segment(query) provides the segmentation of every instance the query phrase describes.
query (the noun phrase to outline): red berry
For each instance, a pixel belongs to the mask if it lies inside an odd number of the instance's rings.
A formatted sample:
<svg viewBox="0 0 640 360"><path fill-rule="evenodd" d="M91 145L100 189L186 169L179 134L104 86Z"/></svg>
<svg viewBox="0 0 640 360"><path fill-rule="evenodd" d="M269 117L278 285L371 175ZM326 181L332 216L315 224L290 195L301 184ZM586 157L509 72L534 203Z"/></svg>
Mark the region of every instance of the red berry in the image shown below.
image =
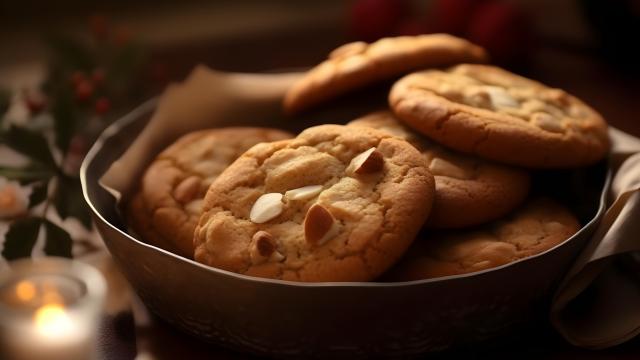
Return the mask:
<svg viewBox="0 0 640 360"><path fill-rule="evenodd" d="M31 114L37 114L41 112L46 107L47 99L42 93L38 92L26 92L25 95L25 103Z"/></svg>
<svg viewBox="0 0 640 360"><path fill-rule="evenodd" d="M86 76L84 72L79 70L75 70L70 76L70 82L75 86L86 80Z"/></svg>
<svg viewBox="0 0 640 360"><path fill-rule="evenodd" d="M479 6L469 25L469 30L468 35L470 40L486 48L494 62L501 64L514 65L516 62L525 61L528 53L531 49L531 35L529 19L525 13L513 3L503 2L486 2Z"/></svg>
<svg viewBox="0 0 640 360"><path fill-rule="evenodd" d="M92 97L94 91L94 87L91 81L87 80L84 80L80 82L75 86L75 95L77 100L80 101L86 101Z"/></svg>
<svg viewBox="0 0 640 360"><path fill-rule="evenodd" d="M350 30L353 36L359 39L369 41L377 40L382 37L392 35L394 29L400 21L408 12L409 6L407 0L357 0L350 9Z"/></svg>
<svg viewBox="0 0 640 360"><path fill-rule="evenodd" d="M96 86L99 86L103 84L106 76L105 71L101 68L96 68L92 73L91 79Z"/></svg>
<svg viewBox="0 0 640 360"><path fill-rule="evenodd" d="M95 110L97 114L102 115L109 111L111 106L111 103L109 99L105 97L101 97L96 100L95 105Z"/></svg>

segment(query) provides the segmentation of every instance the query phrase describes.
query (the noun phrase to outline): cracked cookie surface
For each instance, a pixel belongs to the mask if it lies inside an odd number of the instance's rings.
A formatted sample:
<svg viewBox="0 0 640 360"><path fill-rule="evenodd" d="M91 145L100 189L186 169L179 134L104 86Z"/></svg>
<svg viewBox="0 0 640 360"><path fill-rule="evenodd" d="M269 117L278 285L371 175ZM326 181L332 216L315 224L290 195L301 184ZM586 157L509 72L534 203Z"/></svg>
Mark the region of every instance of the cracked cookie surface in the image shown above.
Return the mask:
<svg viewBox="0 0 640 360"><path fill-rule="evenodd" d="M389 111L384 110L366 115L350 122L348 126L366 126L391 133L406 140L423 154L435 179L436 193L432 210L426 224L430 227L439 228L455 228L481 224L501 217L519 205L529 193L530 177L526 171L466 155L445 148L417 133L403 124Z"/></svg>
<svg viewBox="0 0 640 360"><path fill-rule="evenodd" d="M183 136L159 154L146 170L141 179L138 191L127 205L127 216L130 226L144 241L189 258L193 258L193 233L201 212L204 196L210 184L224 169L249 148L258 143L268 142L290 138L294 135L277 129L242 127L234 127L193 132Z"/></svg>
<svg viewBox="0 0 640 360"><path fill-rule="evenodd" d="M225 270L253 276L307 282L336 281L367 281L375 278L393 264L406 250L429 214L434 194L434 180L422 155L406 141L377 130L336 125L322 125L305 130L294 139L258 145L250 149L225 170L210 187L206 195L203 213L194 234L195 260Z"/></svg>
<svg viewBox="0 0 640 360"><path fill-rule="evenodd" d="M381 81L389 80L407 73L424 68L445 66L461 63L486 62L487 55L484 49L465 40L446 34L430 34L428 35L394 37L382 39L370 44L363 42L348 43L332 51L326 60L312 69L298 82L289 89L284 100L284 108L287 113L297 113L339 96Z"/></svg>
<svg viewBox="0 0 640 360"><path fill-rule="evenodd" d="M578 99L562 90L549 87L493 66L464 64L445 70L428 70L407 75L395 83L389 95L389 103L395 114L403 121L421 133L455 150L510 164L538 168L574 167L592 164L605 156L609 147L606 122L599 114Z"/></svg>
<svg viewBox="0 0 640 360"><path fill-rule="evenodd" d="M417 238L402 260L384 277L392 281L407 281L470 273L499 266L541 253L565 241L578 231L580 226L575 216L563 206L548 198L538 198L531 201L509 217L482 227L468 230L444 231Z"/></svg>

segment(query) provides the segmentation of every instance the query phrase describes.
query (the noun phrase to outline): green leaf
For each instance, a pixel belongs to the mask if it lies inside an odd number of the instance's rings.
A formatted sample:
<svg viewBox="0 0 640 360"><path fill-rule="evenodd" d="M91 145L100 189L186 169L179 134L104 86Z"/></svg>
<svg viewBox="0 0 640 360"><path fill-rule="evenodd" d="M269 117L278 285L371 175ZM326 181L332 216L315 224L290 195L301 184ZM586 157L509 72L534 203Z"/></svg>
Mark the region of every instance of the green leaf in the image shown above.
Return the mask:
<svg viewBox="0 0 640 360"><path fill-rule="evenodd" d="M10 103L11 93L3 89L0 89L0 127L2 124L3 116L7 111L9 107Z"/></svg>
<svg viewBox="0 0 640 360"><path fill-rule="evenodd" d="M41 223L39 218L30 217L28 218L18 219L13 222L8 232L6 233L4 247L2 255L5 259L10 260L27 257L30 257L33 247L36 243Z"/></svg>
<svg viewBox="0 0 640 360"><path fill-rule="evenodd" d="M64 153L67 151L72 137L76 130L78 121L73 102L69 93L67 92L61 92L53 105L52 112L54 122L54 126L56 146Z"/></svg>
<svg viewBox="0 0 640 360"><path fill-rule="evenodd" d="M71 258L72 256L72 239L68 232L50 221L46 220L45 223L46 235L44 251L47 255Z"/></svg>
<svg viewBox="0 0 640 360"><path fill-rule="evenodd" d="M42 134L34 131L12 125L6 132L3 132L0 138L0 142L5 144L14 150L23 154L51 168L55 168L55 161L52 155L47 141Z"/></svg>
<svg viewBox="0 0 640 360"><path fill-rule="evenodd" d="M43 202L47 198L49 181L45 181L41 183L34 186L31 194L29 200L29 207L31 208Z"/></svg>
<svg viewBox="0 0 640 360"><path fill-rule="evenodd" d="M146 60L147 55L143 48L133 43L126 46L114 54L106 69L107 73L107 86L110 93L114 96L126 96L125 94L131 93L132 89L139 85L140 80L140 70L141 66Z"/></svg>
<svg viewBox="0 0 640 360"><path fill-rule="evenodd" d="M60 216L63 220L69 217L73 217L79 220L87 229L91 229L92 225L90 211L84 200L79 179L66 176L60 176L54 201L55 206Z"/></svg>
<svg viewBox="0 0 640 360"><path fill-rule="evenodd" d="M44 168L35 164L32 164L25 167L20 168L6 167L0 166L0 175L9 179L18 181L24 184L29 183L36 181L45 181L50 179L54 174L52 170Z"/></svg>

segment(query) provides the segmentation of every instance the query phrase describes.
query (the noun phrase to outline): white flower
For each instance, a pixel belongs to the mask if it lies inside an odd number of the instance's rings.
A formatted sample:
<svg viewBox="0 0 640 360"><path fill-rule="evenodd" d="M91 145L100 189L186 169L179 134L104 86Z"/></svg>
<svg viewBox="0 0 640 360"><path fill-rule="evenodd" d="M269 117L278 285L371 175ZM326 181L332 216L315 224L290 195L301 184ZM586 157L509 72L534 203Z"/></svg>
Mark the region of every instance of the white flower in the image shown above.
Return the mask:
<svg viewBox="0 0 640 360"><path fill-rule="evenodd" d="M17 181L10 181L3 177L0 177L0 219L12 218L25 213L27 211L29 203L29 196L31 195L32 189L28 187L22 187Z"/></svg>

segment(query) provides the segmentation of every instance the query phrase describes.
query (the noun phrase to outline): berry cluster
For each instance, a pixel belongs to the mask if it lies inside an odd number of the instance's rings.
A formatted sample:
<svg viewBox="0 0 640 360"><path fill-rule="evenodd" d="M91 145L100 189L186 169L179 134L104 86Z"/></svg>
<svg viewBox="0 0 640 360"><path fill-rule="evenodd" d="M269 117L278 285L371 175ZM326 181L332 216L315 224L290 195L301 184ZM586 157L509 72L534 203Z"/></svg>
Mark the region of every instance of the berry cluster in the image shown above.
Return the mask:
<svg viewBox="0 0 640 360"><path fill-rule="evenodd" d="M349 33L358 40L372 41L388 36L415 35L426 33L447 33L466 38L488 50L493 62L501 64L515 64L527 58L527 52L531 47L531 28L528 15L515 3L501 0L436 0L423 7L418 6L418 2L406 0L356 0L352 5L349 12Z"/></svg>

